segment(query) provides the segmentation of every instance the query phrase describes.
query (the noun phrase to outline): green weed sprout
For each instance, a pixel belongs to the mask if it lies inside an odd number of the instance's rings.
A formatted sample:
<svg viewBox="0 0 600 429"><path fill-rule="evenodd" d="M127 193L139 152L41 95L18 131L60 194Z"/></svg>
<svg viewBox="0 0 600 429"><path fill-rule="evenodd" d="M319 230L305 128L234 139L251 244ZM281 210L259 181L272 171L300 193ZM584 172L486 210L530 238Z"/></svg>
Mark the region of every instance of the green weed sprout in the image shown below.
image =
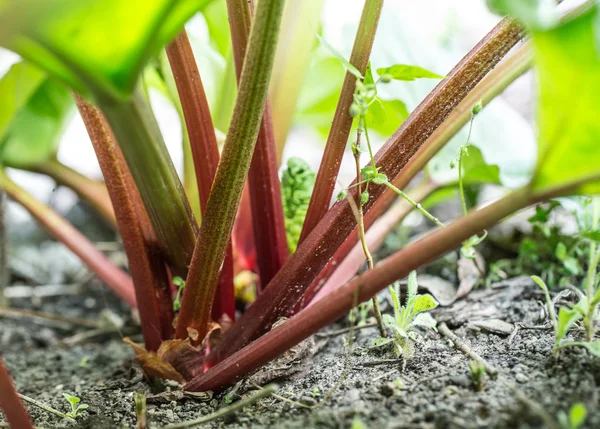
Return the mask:
<svg viewBox="0 0 600 429"><path fill-rule="evenodd" d="M80 412L90 407L86 404L80 404L81 400L77 397L64 392L62 394L65 399L69 402L71 408L70 412L65 413L65 415L74 419L80 416Z"/></svg>
<svg viewBox="0 0 600 429"><path fill-rule="evenodd" d="M469 363L469 369L472 381L476 391L480 392L484 390L484 385L483 381L486 371L485 365L480 362L476 360L471 360Z"/></svg>
<svg viewBox="0 0 600 429"><path fill-rule="evenodd" d="M411 358L414 354L414 345L418 338L415 328L418 326L435 329L436 322L431 315L426 312L435 308L440 304L429 294L417 295L418 286L416 272L412 271L408 278L408 283L406 301L404 307L400 303L400 295L399 282L389 287L390 293L392 297L394 309L394 316L387 314L383 314L383 323L393 334L391 338L379 338L374 341L374 346L379 347L389 344L393 344L394 350L397 357Z"/></svg>
<svg viewBox="0 0 600 429"><path fill-rule="evenodd" d="M580 402L575 404L570 408L568 416L563 410L558 412L557 417L558 422L561 429L577 429L581 427L585 421L587 417L587 410L586 405Z"/></svg>
<svg viewBox="0 0 600 429"><path fill-rule="evenodd" d="M578 321L589 317L588 307L588 300L586 296L582 296L577 304L570 307L561 307L557 316L547 285L539 276L532 276L532 278L540 287L544 292L546 300L547 311L554 331L555 337L553 352L554 358L558 357L560 349L571 346L580 346L584 347L593 354L600 357L600 341L563 341L570 328ZM591 305L597 307L600 298L600 294L596 294L593 298Z"/></svg>

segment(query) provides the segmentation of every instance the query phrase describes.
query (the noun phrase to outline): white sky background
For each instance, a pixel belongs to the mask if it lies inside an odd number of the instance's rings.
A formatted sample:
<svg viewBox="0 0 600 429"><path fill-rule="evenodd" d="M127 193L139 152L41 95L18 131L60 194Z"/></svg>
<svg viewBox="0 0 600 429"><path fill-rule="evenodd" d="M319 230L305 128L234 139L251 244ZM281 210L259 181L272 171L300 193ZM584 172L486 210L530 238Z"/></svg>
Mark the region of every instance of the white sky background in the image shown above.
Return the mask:
<svg viewBox="0 0 600 429"><path fill-rule="evenodd" d="M374 50L398 62L410 51L410 46L386 46L386 40L381 40L381 35L395 33L400 25L413 27L415 44L425 43L439 46L448 50L447 64L453 65L479 40L494 26L499 19L488 11L483 0L386 0L379 31ZM349 53L364 0L325 0L323 15L325 38L340 51ZM80 118L76 116L68 127L62 139L58 158L64 163L91 177L100 178L100 172L86 131ZM179 169L182 159L180 143L181 132L177 115L173 109L165 103L157 102L154 108L173 159ZM287 155L296 154L317 164L323 147L323 141L313 139L310 145L311 149L307 155L306 133L294 131L290 137ZM47 201L54 185L51 180L24 172L12 172L12 176L24 187L43 201ZM63 211L74 202L76 198L66 189L53 197L53 206ZM0 50L0 76L19 58L12 53ZM342 184L352 175L342 174ZM24 216L13 209L14 216ZM402 20L395 20L395 16L402 16ZM342 167L343 172L353 169ZM447 72L449 70L435 70L441 73ZM384 67L391 64L376 64ZM408 45L414 44L409 38Z"/></svg>

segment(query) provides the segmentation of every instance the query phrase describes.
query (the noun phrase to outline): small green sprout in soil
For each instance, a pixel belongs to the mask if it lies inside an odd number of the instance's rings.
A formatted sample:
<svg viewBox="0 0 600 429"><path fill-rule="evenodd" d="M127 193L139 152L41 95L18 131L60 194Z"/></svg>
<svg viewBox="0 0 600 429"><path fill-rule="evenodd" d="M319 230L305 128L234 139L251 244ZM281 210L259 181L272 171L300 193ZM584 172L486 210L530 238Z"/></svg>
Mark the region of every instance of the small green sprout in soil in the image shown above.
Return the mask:
<svg viewBox="0 0 600 429"><path fill-rule="evenodd" d="M379 347L392 344L397 357L401 356L408 359L414 355L415 349L414 347L419 338L415 328L420 327L435 329L436 322L430 314L426 312L437 307L439 303L429 294L417 295L418 284L416 272L412 271L408 278L407 294L404 307L400 303L400 291L399 282L389 287L392 298L394 309L394 316L387 314L383 314L383 320L385 325L393 334L391 338L379 338L374 341L374 346Z"/></svg>
<svg viewBox="0 0 600 429"><path fill-rule="evenodd" d="M484 378L486 371L486 367L480 362L476 360L471 360L469 363L469 369L473 385L476 391L481 392L484 390Z"/></svg>
<svg viewBox="0 0 600 429"><path fill-rule="evenodd" d="M561 410L557 414L557 418L559 425L561 429L578 429L584 424L587 417L587 410L586 405L580 402L572 405L570 409L568 414Z"/></svg>
<svg viewBox="0 0 600 429"><path fill-rule="evenodd" d="M71 395L67 393L63 392L62 394L65 399L69 402L71 409L72 410L64 414L74 419L80 417L80 412L90 407L86 404L80 403L81 402L80 398Z"/></svg>

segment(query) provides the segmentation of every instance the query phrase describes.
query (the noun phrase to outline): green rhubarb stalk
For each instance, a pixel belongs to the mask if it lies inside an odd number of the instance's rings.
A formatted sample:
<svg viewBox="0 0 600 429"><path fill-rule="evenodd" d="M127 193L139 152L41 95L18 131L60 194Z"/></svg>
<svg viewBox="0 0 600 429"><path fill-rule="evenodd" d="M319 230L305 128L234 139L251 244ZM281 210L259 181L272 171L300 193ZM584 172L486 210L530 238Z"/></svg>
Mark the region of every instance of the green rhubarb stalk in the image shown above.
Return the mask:
<svg viewBox="0 0 600 429"><path fill-rule="evenodd" d="M185 277L194 248L197 228L192 212L177 174L164 142L156 121L147 100L142 91L138 87L129 101L121 103L102 102L100 106L117 139L155 231L161 248L175 274Z"/></svg>
<svg viewBox="0 0 600 429"><path fill-rule="evenodd" d="M203 338L207 330L211 307L239 203L252 158L266 100L279 28L284 4L284 0L261 0L257 7L248 46L232 121L228 131L219 167L213 185L190 266L178 321L176 332L177 338L185 338L188 334L188 328L195 328L199 333L199 338Z"/></svg>

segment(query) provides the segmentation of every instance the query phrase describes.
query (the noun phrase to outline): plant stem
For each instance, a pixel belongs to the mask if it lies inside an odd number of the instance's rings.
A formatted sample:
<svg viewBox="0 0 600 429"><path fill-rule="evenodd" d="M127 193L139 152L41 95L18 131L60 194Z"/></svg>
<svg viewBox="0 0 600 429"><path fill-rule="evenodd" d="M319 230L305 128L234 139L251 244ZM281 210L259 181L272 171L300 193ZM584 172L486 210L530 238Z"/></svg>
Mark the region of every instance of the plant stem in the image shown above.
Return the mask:
<svg viewBox="0 0 600 429"><path fill-rule="evenodd" d="M33 429L29 416L15 389L14 385L8 372L5 367L1 355L0 357L0 408L3 412L11 428L16 429Z"/></svg>
<svg viewBox="0 0 600 429"><path fill-rule="evenodd" d="M187 132L189 139L200 198L200 210L204 215L218 165L220 157L213 122L200 75L187 34L184 29L179 35L166 49L181 103ZM231 245L229 245L219 279L217 296L220 298L215 302L212 313L213 319L218 320L224 313L233 321L235 317L235 304L233 280L233 258Z"/></svg>
<svg viewBox="0 0 600 429"><path fill-rule="evenodd" d="M315 43L315 29L319 27L319 20L324 0L314 0L292 1L287 0L284 10L280 34L278 42L270 87L270 95L273 118L274 132L277 156L277 165L281 164L282 155L288 133L291 126L297 102L312 55Z"/></svg>
<svg viewBox="0 0 600 429"><path fill-rule="evenodd" d="M219 96L216 101L216 105L213 110L214 118L215 127L223 132L228 129L231 118L237 92L236 75L235 67L232 50L230 49L226 57L226 64L223 78L219 88Z"/></svg>
<svg viewBox="0 0 600 429"><path fill-rule="evenodd" d="M8 299L5 295L5 291L10 282L10 271L8 263L8 247L6 227L6 195L3 189L0 186L0 307L8 306Z"/></svg>
<svg viewBox="0 0 600 429"><path fill-rule="evenodd" d="M324 327L346 314L354 306L354 295L358 289L358 302L364 302L398 279L404 278L412 271L454 249L466 239L482 230L490 227L503 218L534 202L529 197L529 189L523 188L480 210L472 212L446 227L437 230L380 262L373 270L368 270L345 285L335 290L318 302L304 309L285 323L273 329L187 384L185 389L193 391L218 390L232 383L249 372L263 365Z"/></svg>
<svg viewBox="0 0 600 429"><path fill-rule="evenodd" d="M277 391L278 387L276 384L270 384L261 389L249 396L231 405L206 416L193 420L166 426L164 429L182 429L207 423L232 414L242 409L247 406L251 405L262 399L267 398Z"/></svg>
<svg viewBox="0 0 600 429"><path fill-rule="evenodd" d="M115 210L116 220L129 263L129 268L134 282L145 345L148 350L156 352L162 341L171 339L173 314L169 280L156 237L121 152L105 119L99 110L76 95L77 106L88 131Z"/></svg>
<svg viewBox="0 0 600 429"><path fill-rule="evenodd" d="M174 273L185 278L196 240L197 226L183 189L163 140L155 118L142 91L138 88L131 99L123 103L116 104L104 103L100 106L116 137L154 229L158 238L161 249L167 258Z"/></svg>
<svg viewBox="0 0 600 429"><path fill-rule="evenodd" d="M261 288L267 285L287 259L289 252L287 244L280 184L278 174L278 165L270 106L267 98L265 105L257 140L248 175L249 188L251 199L253 226L259 271ZM227 5L236 71L236 76L239 81L241 75L252 22L251 2L247 0L228 0Z"/></svg>
<svg viewBox="0 0 600 429"><path fill-rule="evenodd" d="M356 217L359 237L362 248L367 264L369 270L373 269L373 259L368 246L365 233L363 209L362 196L362 186L359 181L357 183ZM387 337L386 331L383 323L377 295L372 298L373 310L374 314L381 337ZM360 153L360 147L361 127L359 126L357 130L356 147L353 154L354 156L357 181L361 178Z"/></svg>
<svg viewBox="0 0 600 429"><path fill-rule="evenodd" d="M114 228L117 226L114 211L106 187L103 183L92 180L67 166L61 163L56 159L52 159L32 167L31 171L48 175L59 184L70 188L77 193L78 196L87 202Z"/></svg>
<svg viewBox="0 0 600 429"><path fill-rule="evenodd" d="M345 200L335 204L291 257L265 290L242 316L237 324L228 331L223 340L211 355L209 362L216 362L244 346L264 332L283 314L292 310L302 297L309 286L356 227L356 222L349 203ZM376 155L375 161L395 185L395 179L418 149L470 91L521 38L522 29L511 20L503 20L463 59L409 117ZM386 187L379 186L373 188L370 199L364 206L366 223L368 224L368 212ZM348 194L355 198L356 189L352 189Z"/></svg>
<svg viewBox="0 0 600 429"><path fill-rule="evenodd" d="M315 181L315 185L311 198L299 242L301 244L324 216L328 210L335 186L341 163L351 129L353 120L348 111L352 103L356 84L356 77L347 71L344 81L325 149ZM349 62L358 69L363 75L366 71L384 0L366 0L361 16Z"/></svg>
<svg viewBox="0 0 600 429"><path fill-rule="evenodd" d="M588 304L588 313L584 320L586 328L586 339L591 342L595 333L595 314L597 305L592 305L593 298L595 294L594 289L597 269L600 258L600 252L598 252L597 246L595 241L591 239L590 246L589 264L586 279L586 289ZM596 198L592 198L592 231L597 231L600 217L600 199Z"/></svg>
<svg viewBox="0 0 600 429"><path fill-rule="evenodd" d="M480 363L485 369L487 373L494 377L498 374L498 370L490 364L480 356L465 343L456 336L448 327L445 323L441 323L438 327L438 331L444 336L451 340L454 345L461 351L474 360Z"/></svg>
<svg viewBox="0 0 600 429"><path fill-rule="evenodd" d="M213 185L190 266L190 271L184 292L176 332L177 338L185 338L189 327L197 329L201 339L207 331L210 310L214 296L219 273L223 262L245 181L252 158L265 104L277 37L284 1L280 0L261 0L257 8L240 82L238 95L232 121L228 132L219 167Z"/></svg>
<svg viewBox="0 0 600 429"><path fill-rule="evenodd" d="M57 213L21 188L7 176L4 170L0 168L0 185L11 199L23 206L53 237L64 244L80 258L88 267L92 271L118 295L132 307L136 307L136 302L133 284L131 278L104 255L96 249L92 243L75 228Z"/></svg>
<svg viewBox="0 0 600 429"><path fill-rule="evenodd" d="M441 222L440 222L438 218L433 216L426 210L425 210L421 204L415 201L408 195L388 181L385 185L393 191L400 196L427 218L437 225L439 227L444 227L445 225Z"/></svg>

